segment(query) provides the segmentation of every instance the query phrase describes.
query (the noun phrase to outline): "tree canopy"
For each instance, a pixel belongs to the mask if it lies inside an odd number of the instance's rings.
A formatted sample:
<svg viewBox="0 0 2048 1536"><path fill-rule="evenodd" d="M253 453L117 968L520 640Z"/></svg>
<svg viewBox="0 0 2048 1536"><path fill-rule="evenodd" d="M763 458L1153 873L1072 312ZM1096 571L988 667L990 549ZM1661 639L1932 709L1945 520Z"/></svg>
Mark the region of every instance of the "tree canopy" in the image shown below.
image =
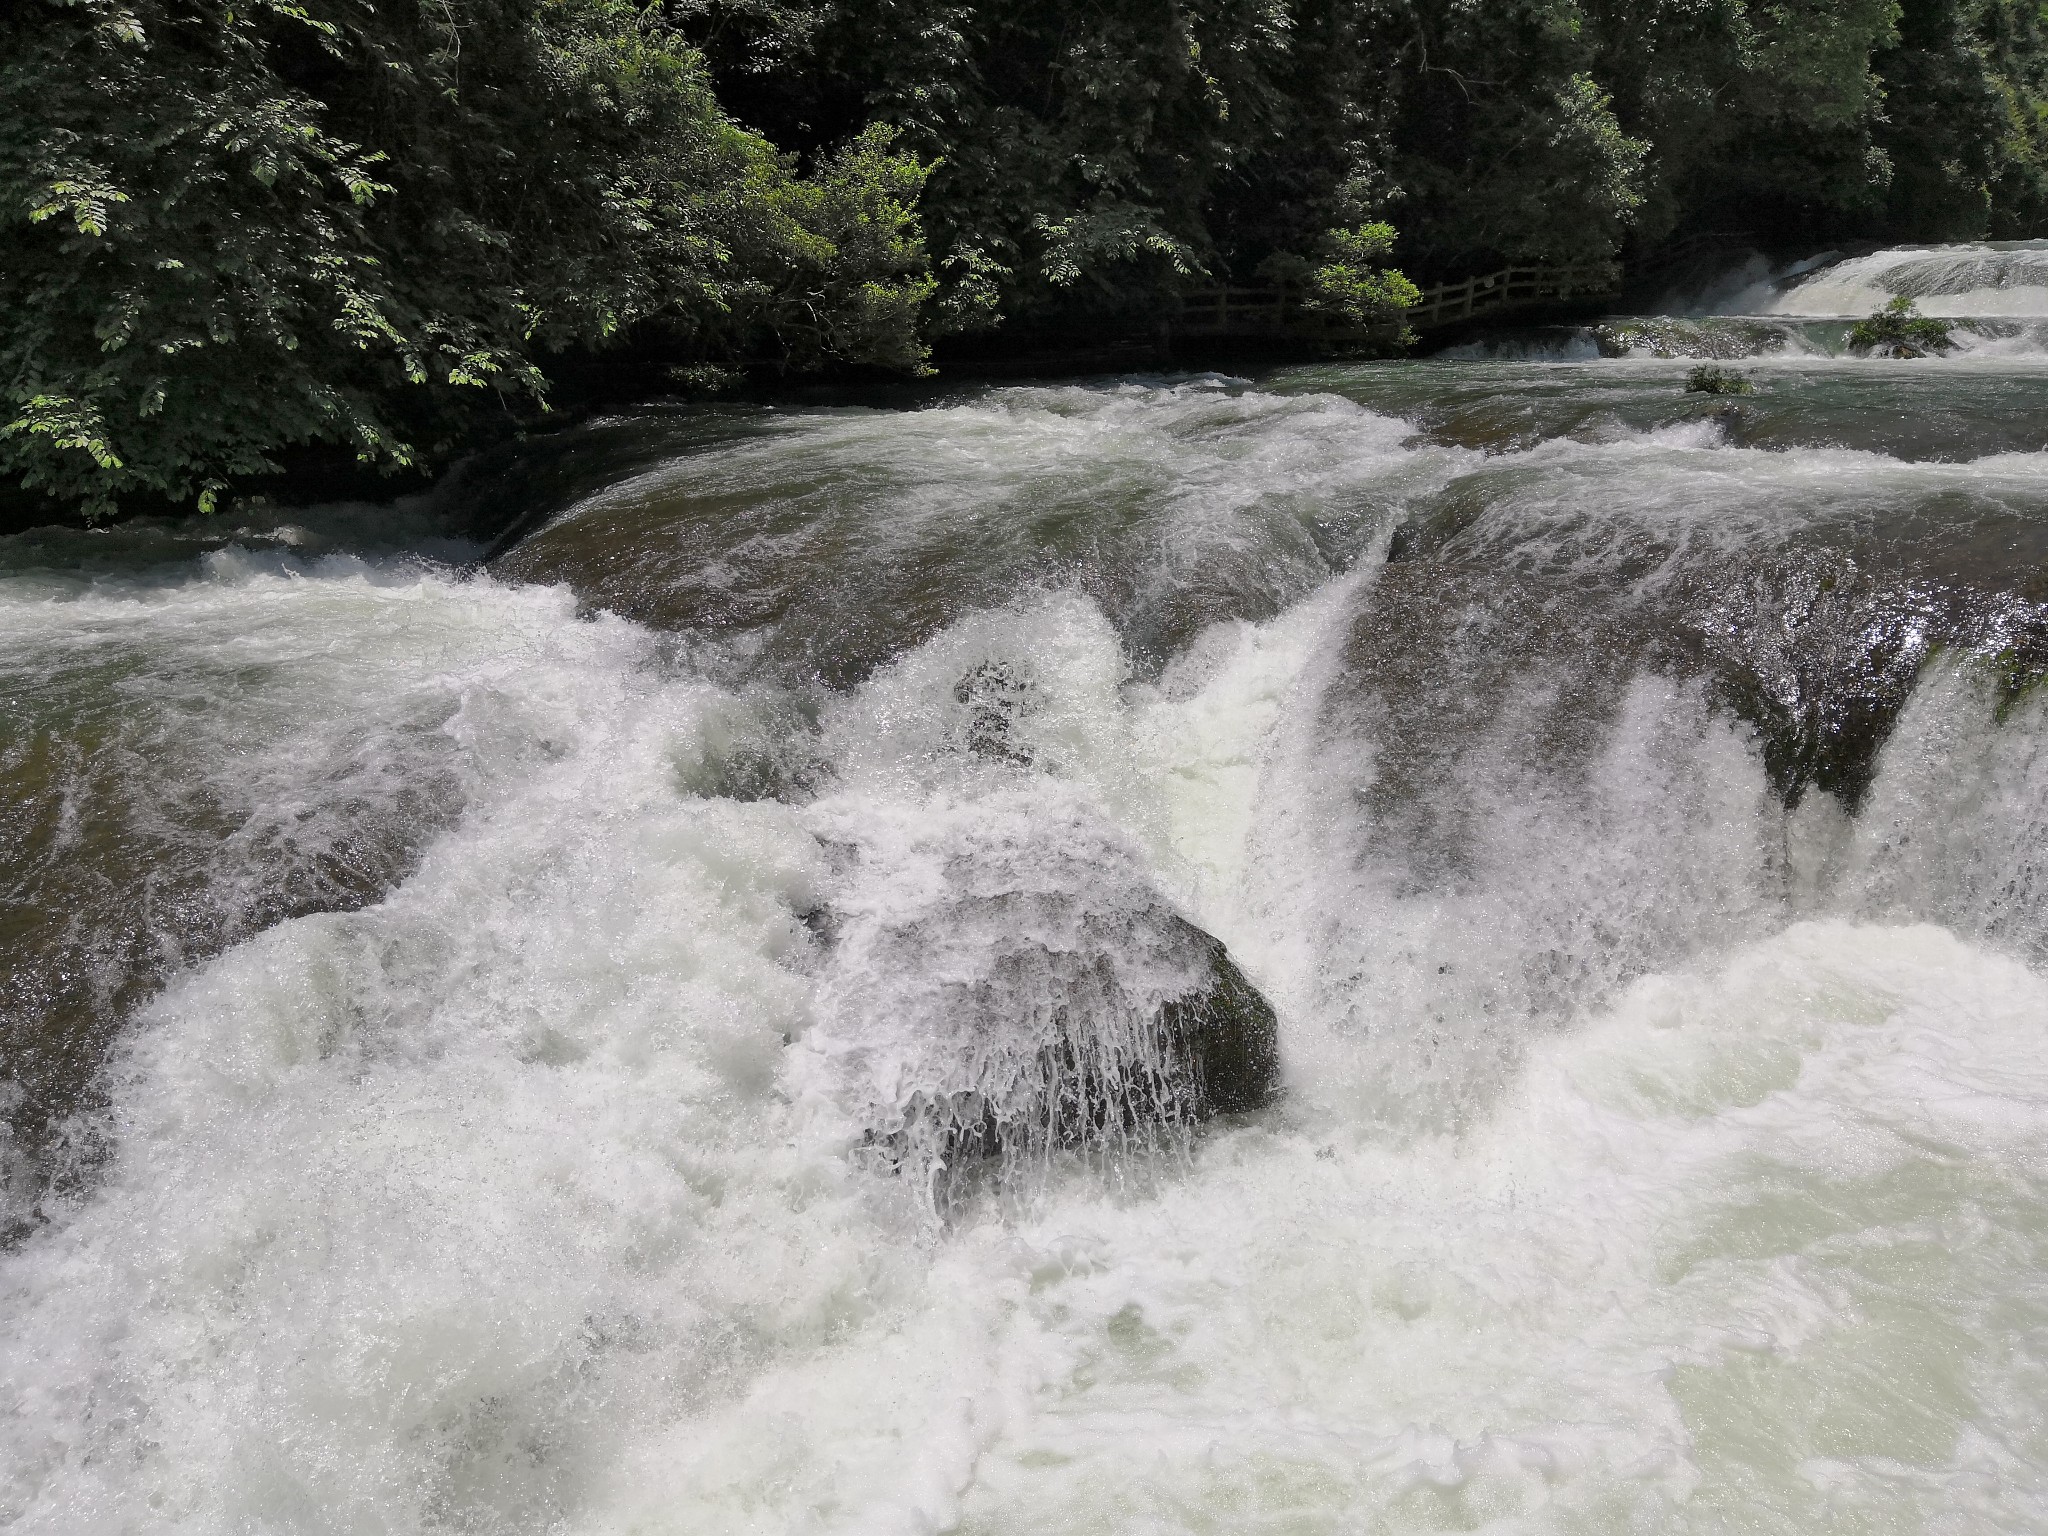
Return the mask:
<svg viewBox="0 0 2048 1536"><path fill-rule="evenodd" d="M926 173L884 126L853 133L801 174L793 159L722 112L698 55L662 15L619 0L232 0L31 0L0 25L0 376L7 388L0 462L28 485L100 510L136 490L207 504L232 478L271 469L279 447L315 441L346 443L366 460L395 466L443 458L470 435L479 414L545 402L548 355L654 326L672 332L684 367L759 358L787 368L847 359L915 368L923 357L916 319L932 285L912 209Z"/></svg>
<svg viewBox="0 0 2048 1536"><path fill-rule="evenodd" d="M1204 283L1295 275L1343 314L1396 319L1411 285L1513 262L1600 262L1690 231L1741 226L1771 240L2048 234L2048 9L2037 0L230 0L18 0L0 22L0 475L96 516L149 497L201 506L305 444L339 447L376 466L435 466L492 431L541 419L569 360L654 355L677 386L853 365L918 372L935 337L1146 327Z"/></svg>

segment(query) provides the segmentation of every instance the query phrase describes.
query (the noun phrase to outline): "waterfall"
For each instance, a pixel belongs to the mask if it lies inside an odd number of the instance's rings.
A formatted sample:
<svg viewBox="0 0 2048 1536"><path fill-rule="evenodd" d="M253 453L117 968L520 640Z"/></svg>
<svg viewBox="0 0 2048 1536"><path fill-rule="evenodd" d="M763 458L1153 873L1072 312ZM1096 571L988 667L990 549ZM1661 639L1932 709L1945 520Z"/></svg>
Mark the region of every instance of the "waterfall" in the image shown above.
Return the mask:
<svg viewBox="0 0 2048 1536"><path fill-rule="evenodd" d="M2038 314L2048 248L1984 246L1855 257L1772 289L1740 400L1688 396L1689 346L1599 346L1591 328L1410 362L935 391L927 397L618 417L576 429L573 476L498 470L400 507L283 509L0 540L0 1006L7 1061L0 1522L24 1532L1662 1531L2041 1528L2048 1457L2038 1426L2048 1332L2048 364L2019 346L1918 363L1838 357L1820 328L1901 292L2000 324ZM1730 317L1662 315L1657 335L1720 347Z"/></svg>
<svg viewBox="0 0 2048 1536"><path fill-rule="evenodd" d="M1962 246L1897 248L1825 263L1815 269L1765 277L1716 303L1718 313L1814 317L1860 317L1881 308L1898 296L1910 297L1922 313L1938 317L2034 319L2048 317L2048 241L1990 242Z"/></svg>

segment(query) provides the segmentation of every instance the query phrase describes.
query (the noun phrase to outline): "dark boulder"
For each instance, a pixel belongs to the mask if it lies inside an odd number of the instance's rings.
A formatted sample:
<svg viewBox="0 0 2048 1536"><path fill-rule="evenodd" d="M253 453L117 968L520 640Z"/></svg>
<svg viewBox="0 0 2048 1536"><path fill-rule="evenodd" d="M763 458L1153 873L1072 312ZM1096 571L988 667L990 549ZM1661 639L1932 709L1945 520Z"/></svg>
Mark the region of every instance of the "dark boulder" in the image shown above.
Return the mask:
<svg viewBox="0 0 2048 1536"><path fill-rule="evenodd" d="M841 844L817 1024L806 1040L823 1091L848 1119L873 1159L928 1184L937 1200L992 1158L1012 1167L1061 1150L1105 1154L1172 1144L1212 1115L1250 1111L1272 1100L1280 1078L1274 1011L1217 940L1175 912L1151 883L1133 846L1107 823L1040 782L1012 795L980 800L919 822L909 837L872 836Z"/></svg>
<svg viewBox="0 0 2048 1536"><path fill-rule="evenodd" d="M1265 1106L1273 1096L1279 1080L1277 1021L1272 1006L1232 961L1224 944L1190 924L1182 924L1192 939L1207 945L1209 974L1195 991L1161 1005L1159 1025L1172 1050L1186 1060L1191 1076L1188 1104L1196 1116L1247 1112Z"/></svg>

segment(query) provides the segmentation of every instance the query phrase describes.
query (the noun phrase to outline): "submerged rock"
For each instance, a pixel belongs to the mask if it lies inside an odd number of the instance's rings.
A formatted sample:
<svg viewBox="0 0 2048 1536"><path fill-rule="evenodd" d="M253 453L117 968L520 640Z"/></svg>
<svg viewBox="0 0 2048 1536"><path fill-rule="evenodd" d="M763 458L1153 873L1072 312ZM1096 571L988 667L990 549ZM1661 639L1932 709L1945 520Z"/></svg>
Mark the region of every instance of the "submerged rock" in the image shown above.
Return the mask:
<svg viewBox="0 0 2048 1536"><path fill-rule="evenodd" d="M1253 1110L1272 1099L1280 1077L1274 1012L1216 939L1177 914L1151 884L1133 847L1102 819L1042 784L920 816L915 828L848 818L862 840L844 844L818 1023L805 1041L820 1089L877 1161L921 1181L940 1202L964 1176L998 1156L1008 1165L1066 1150L1108 1152L1169 1144L1212 1115Z"/></svg>
<svg viewBox="0 0 2048 1536"><path fill-rule="evenodd" d="M1784 351L1789 338L1788 328L1782 324L1746 319L1711 318L1702 320L1649 317L1595 326L1590 333L1602 356L1612 358L1648 356L1666 359L1685 358L1707 361L1726 361L1772 355Z"/></svg>
<svg viewBox="0 0 2048 1536"><path fill-rule="evenodd" d="M1031 706L1031 682L1009 665L999 660L982 662L960 679L953 692L955 702L965 707L960 743L974 755L1024 766L1032 764L1034 754L1028 742L1018 741L1017 728Z"/></svg>
<svg viewBox="0 0 2048 1536"><path fill-rule="evenodd" d="M1817 789L1856 810L1870 786L1880 754L1928 659L1942 650L1984 656L2024 679L2048 669L2048 523L1988 495L1973 503L1940 486L1918 493L1910 483L1882 489L1896 504L1853 504L1775 520L1735 500L1715 520L1750 524L1741 539L1714 538L1688 514L1590 500L1573 507L1519 509L1486 483L1461 487L1395 534L1386 573L1362 605L1351 669L1412 719L1394 736L1375 737L1387 763L1446 738L1446 719L1493 720L1504 697L1554 669L1572 702L1553 733L1588 743L1630 678L1645 672L1704 682L1714 702L1754 728L1772 786L1789 808Z"/></svg>

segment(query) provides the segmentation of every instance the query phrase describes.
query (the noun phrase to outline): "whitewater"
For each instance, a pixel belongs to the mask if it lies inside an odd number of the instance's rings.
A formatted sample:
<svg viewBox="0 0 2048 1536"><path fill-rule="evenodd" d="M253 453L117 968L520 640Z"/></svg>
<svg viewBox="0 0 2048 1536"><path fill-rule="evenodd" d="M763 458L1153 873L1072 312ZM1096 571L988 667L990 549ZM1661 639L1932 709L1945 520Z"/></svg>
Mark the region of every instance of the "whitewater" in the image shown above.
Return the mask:
<svg viewBox="0 0 2048 1536"><path fill-rule="evenodd" d="M1908 363L1765 347L1743 401L1684 395L1688 359L1571 345L1367 364L915 392L858 403L649 411L592 424L401 506L280 509L0 539L0 1219L0 1522L19 1532L606 1533L2041 1532L2048 1524L2048 355L2018 343ZM1043 1031L1126 1027L1187 987L1213 935L1277 1020L1278 1088L1261 1106L1178 1120L1156 1074L1104 1134L965 1152L934 1106L1025 1104ZM2000 295L1976 317L2048 316L2048 265L2028 249L1883 252L1786 276L1724 316L1831 314L1808 286Z"/></svg>

